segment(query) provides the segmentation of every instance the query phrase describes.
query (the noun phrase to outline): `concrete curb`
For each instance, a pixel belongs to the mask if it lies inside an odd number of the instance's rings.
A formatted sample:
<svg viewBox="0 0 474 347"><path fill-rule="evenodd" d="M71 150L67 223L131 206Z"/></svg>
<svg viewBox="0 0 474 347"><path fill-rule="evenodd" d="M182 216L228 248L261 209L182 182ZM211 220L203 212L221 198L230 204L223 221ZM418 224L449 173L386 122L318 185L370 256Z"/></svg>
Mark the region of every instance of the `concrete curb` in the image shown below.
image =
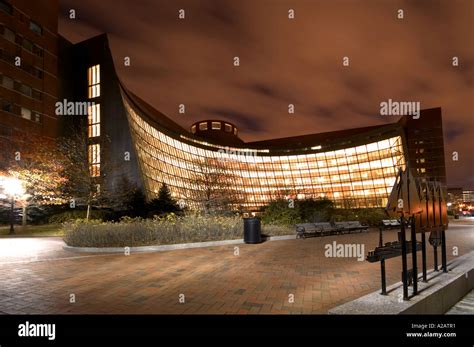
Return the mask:
<svg viewBox="0 0 474 347"><path fill-rule="evenodd" d="M233 240L212 241L204 242L189 243L165 245L148 246L130 247L130 253L139 253L156 252L176 250L182 249L199 248L237 244L242 244L244 243L243 239L237 239ZM124 253L125 247L105 247L101 248L97 247L74 247L65 245L62 249L69 251L81 253ZM285 235L283 236L273 236L269 237L264 241L274 241L296 239L296 235Z"/></svg>

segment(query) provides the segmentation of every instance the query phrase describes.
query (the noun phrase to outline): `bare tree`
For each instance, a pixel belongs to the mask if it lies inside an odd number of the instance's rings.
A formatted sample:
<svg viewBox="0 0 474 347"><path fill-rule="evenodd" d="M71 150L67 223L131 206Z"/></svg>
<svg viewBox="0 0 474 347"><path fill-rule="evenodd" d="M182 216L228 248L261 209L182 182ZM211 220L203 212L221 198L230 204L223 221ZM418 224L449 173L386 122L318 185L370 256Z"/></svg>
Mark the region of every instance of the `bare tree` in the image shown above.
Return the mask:
<svg viewBox="0 0 474 347"><path fill-rule="evenodd" d="M75 204L83 204L87 206L86 220L90 218L91 207L101 205L107 197L107 190L102 188L103 178L103 172L109 169L107 161L100 160L100 166L95 170L91 164L91 144L83 130L77 129L72 129L67 136L61 139L60 149L65 159L65 172L68 179L68 183L65 187L65 193L69 195ZM100 144L101 148L108 139L102 136Z"/></svg>
<svg viewBox="0 0 474 347"><path fill-rule="evenodd" d="M194 160L191 165L193 174L191 180L195 188L191 199L196 200L204 210L205 213L227 212L239 209L241 201L238 191L235 186L235 180L232 174L229 173L225 162L221 159L206 157Z"/></svg>

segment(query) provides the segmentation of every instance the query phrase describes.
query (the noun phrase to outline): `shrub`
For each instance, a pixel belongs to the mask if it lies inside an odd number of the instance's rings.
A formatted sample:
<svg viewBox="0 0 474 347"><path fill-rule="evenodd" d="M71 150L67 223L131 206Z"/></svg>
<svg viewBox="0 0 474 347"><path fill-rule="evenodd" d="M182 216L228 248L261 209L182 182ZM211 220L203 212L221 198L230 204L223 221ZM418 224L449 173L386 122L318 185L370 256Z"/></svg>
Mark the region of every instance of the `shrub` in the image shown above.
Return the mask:
<svg viewBox="0 0 474 347"><path fill-rule="evenodd" d="M326 222L330 220L331 216L334 212L334 206L332 201L328 199L308 199L296 202L298 207L301 220L305 222Z"/></svg>
<svg viewBox="0 0 474 347"><path fill-rule="evenodd" d="M174 244L182 243L212 241L216 240L239 239L243 237L243 223L241 218L237 216L228 217L218 216L207 216L195 215L179 216L170 214L165 216L148 219L124 217L118 222L103 222L95 220L88 221L82 220L64 223L64 240L69 246L84 247L117 247Z"/></svg>
<svg viewBox="0 0 474 347"><path fill-rule="evenodd" d="M263 222L267 224L286 225L292 225L303 222L322 222L329 221L333 213L334 208L332 201L325 199L311 199L295 201L293 207L289 207L289 201L282 199L270 202L265 208L261 217Z"/></svg>
<svg viewBox="0 0 474 347"><path fill-rule="evenodd" d="M78 219L85 219L88 211L84 210L74 209L75 210L70 210L59 213L53 215L48 218L48 223L53 224L58 224ZM89 219L102 220L107 220L110 216L110 212L102 210L91 210L90 213Z"/></svg>
<svg viewBox="0 0 474 347"><path fill-rule="evenodd" d="M380 226L382 219L387 219L383 208L360 208L358 209L335 209L331 219L334 221L347 221L356 220L361 222L362 224L372 226Z"/></svg>
<svg viewBox="0 0 474 347"><path fill-rule="evenodd" d="M266 206L264 211L261 217L262 222L266 224L285 225L292 225L301 222L301 218L299 209L296 203L293 209L289 207L289 201L282 199L272 201Z"/></svg>
<svg viewBox="0 0 474 347"><path fill-rule="evenodd" d="M363 208L365 209L361 209L357 210L357 220L358 220L362 223L371 226L378 226L380 225L382 220L387 218L383 208Z"/></svg>
<svg viewBox="0 0 474 347"><path fill-rule="evenodd" d="M311 199L295 201L294 208L290 208L287 200L280 199L270 202L264 209L261 218L263 223L284 226L292 226L299 223L308 223L327 222L332 221L336 222L357 220L364 224L371 226L380 226L381 220L386 218L383 208L335 208L333 202L328 199Z"/></svg>
<svg viewBox="0 0 474 347"><path fill-rule="evenodd" d="M291 225L266 224L265 224L263 222L261 225L261 229L262 235L271 236L292 235L294 235L295 231L294 227Z"/></svg>

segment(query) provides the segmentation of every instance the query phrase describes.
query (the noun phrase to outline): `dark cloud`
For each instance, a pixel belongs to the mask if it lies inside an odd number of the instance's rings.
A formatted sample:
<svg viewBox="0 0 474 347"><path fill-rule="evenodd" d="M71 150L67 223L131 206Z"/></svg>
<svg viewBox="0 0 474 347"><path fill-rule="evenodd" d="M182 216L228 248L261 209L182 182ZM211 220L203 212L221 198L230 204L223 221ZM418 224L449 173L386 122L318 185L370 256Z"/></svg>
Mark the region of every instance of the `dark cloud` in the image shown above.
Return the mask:
<svg viewBox="0 0 474 347"><path fill-rule="evenodd" d="M450 142L454 140L458 137L463 134L463 129L459 128L450 128L446 133L447 140Z"/></svg>
<svg viewBox="0 0 474 347"><path fill-rule="evenodd" d="M398 119L379 116L379 102L389 100L420 101L423 108L442 107L444 123L448 184L467 187L472 183L473 165L470 159L474 119L472 111L474 67L473 36L472 26L474 9L472 0L424 0L412 1L392 0L334 1L281 0L277 1L257 0L174 0L61 0L60 32L74 43L105 31L109 34L112 50L120 79L138 95L185 127L201 119L222 117L236 124L241 130L239 134L246 141L292 136L393 122ZM72 22L65 15L70 7L76 9L79 17ZM186 103L186 116L175 116L179 103ZM132 57L132 66L125 68L121 63L124 56ZM450 161L452 150L460 153L460 161ZM178 11L182 7L186 12L186 20L178 20ZM288 103L296 105L295 115L288 115ZM295 9L295 20L288 20L288 8ZM350 67L342 67L343 56L350 57ZM454 56L459 57L460 66L454 68L451 63ZM397 9L404 9L405 19L397 19ZM240 57L240 67L233 67L234 56Z"/></svg>

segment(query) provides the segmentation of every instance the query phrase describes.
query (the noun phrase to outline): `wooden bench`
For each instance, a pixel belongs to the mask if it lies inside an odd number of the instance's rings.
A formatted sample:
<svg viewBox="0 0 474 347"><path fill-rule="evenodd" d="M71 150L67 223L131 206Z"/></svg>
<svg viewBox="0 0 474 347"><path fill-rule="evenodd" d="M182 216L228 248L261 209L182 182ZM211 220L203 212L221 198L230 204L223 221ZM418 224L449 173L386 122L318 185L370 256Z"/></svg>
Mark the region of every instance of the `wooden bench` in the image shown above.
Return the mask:
<svg viewBox="0 0 474 347"><path fill-rule="evenodd" d="M303 238L314 236L312 237L318 236L322 236L330 234L333 230L334 229L329 222L324 222L320 223L309 223L297 224L296 227L297 238Z"/></svg>
<svg viewBox="0 0 474 347"><path fill-rule="evenodd" d="M332 223L328 222L314 223L304 223L296 225L296 238L301 238L321 236L325 236L329 235L350 233L356 231L360 232L368 230L368 226L364 226L358 221L349 221L347 222L340 222Z"/></svg>
<svg viewBox="0 0 474 347"><path fill-rule="evenodd" d="M368 231L369 227L365 225L363 225L358 221L348 221L346 222L338 222L334 223L336 228L336 232L343 234L347 233L356 232Z"/></svg>
<svg viewBox="0 0 474 347"><path fill-rule="evenodd" d="M389 220L382 220L381 228L385 230L388 229L400 228L401 226L400 221L396 219L391 219Z"/></svg>

